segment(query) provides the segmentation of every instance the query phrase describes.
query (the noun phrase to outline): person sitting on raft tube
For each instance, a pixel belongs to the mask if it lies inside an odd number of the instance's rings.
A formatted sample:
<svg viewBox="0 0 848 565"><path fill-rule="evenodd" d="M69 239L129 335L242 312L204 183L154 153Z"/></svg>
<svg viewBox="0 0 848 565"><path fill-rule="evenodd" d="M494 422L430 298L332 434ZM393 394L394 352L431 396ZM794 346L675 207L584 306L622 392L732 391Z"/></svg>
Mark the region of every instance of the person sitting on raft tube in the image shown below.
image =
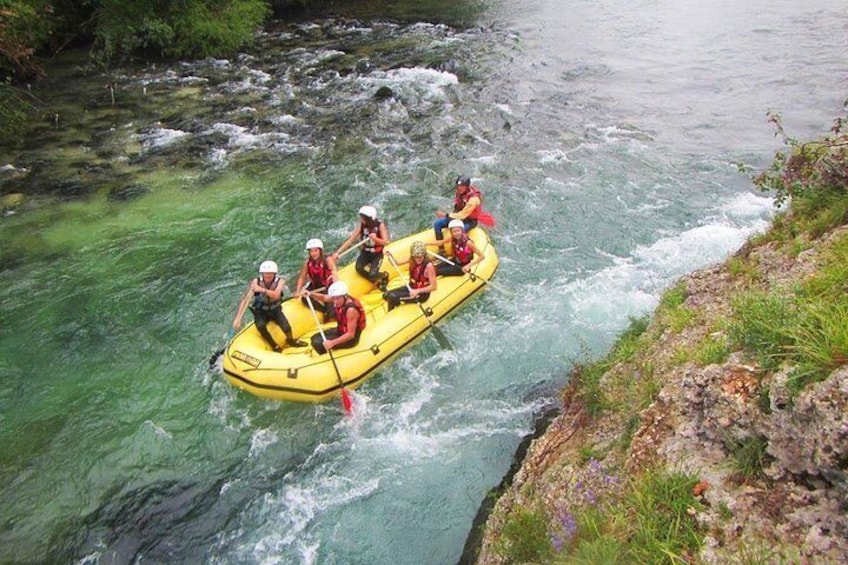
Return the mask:
<svg viewBox="0 0 848 565"><path fill-rule="evenodd" d="M359 211L360 221L348 238L331 257L336 262L340 255L358 239L360 240L361 250L355 265L356 272L361 276L376 284L383 291L389 279L388 273L380 272L383 248L390 243L388 232L385 222L378 219L376 209L372 206L361 206Z"/></svg>
<svg viewBox="0 0 848 565"><path fill-rule="evenodd" d="M402 303L422 303L428 300L431 292L437 290L436 271L434 265L427 258L425 244L421 241L416 241L411 244L409 266L409 284L405 286L383 293L388 305L389 312ZM391 258L391 252L386 252ZM406 264L405 261L397 265Z"/></svg>
<svg viewBox="0 0 848 565"><path fill-rule="evenodd" d="M436 214L438 218L434 223L434 229L437 241L443 238L442 230L447 227L450 221L455 219L463 221L466 233L478 224L478 217L481 210L482 198L482 194L479 189L472 185L469 177L463 176L458 176L455 182L456 188L454 200L454 208L452 212L447 213L442 210L437 210Z"/></svg>
<svg viewBox="0 0 848 565"><path fill-rule="evenodd" d="M301 297L302 302L308 306L306 299L302 293L306 287L314 291L326 291L337 278L337 272L334 259L324 253L324 246L321 239L314 238L307 240L306 249L308 256L300 270L296 286L295 296ZM325 321L333 312L333 308L319 302L316 306L324 315Z"/></svg>
<svg viewBox="0 0 848 565"><path fill-rule="evenodd" d="M348 288L346 283L341 280L332 284L326 294L304 290L305 295L326 304L331 304L334 308L337 327L324 331L327 340L323 341L321 334L317 332L312 338L312 347L320 354L325 354L328 350L332 350L355 347L358 343L361 333L366 328L366 317L364 309L359 301L348 295Z"/></svg>
<svg viewBox="0 0 848 565"><path fill-rule="evenodd" d="M438 246L443 250L446 243L451 243L453 254L453 265L449 263L439 263L436 268L436 275L441 276L460 276L469 273L472 267L483 260L485 256L482 251L478 249L474 243L465 232L464 223L460 220L451 220L448 226L451 234L450 238L441 239L426 245L433 246Z"/></svg>
<svg viewBox="0 0 848 565"><path fill-rule="evenodd" d="M282 350L281 346L277 344L267 328L268 322L272 320L276 322L286 335L288 346L297 347L305 347L307 343L293 338L291 325L281 310L282 295L285 279L277 275L278 271L277 264L273 261L268 260L261 263L258 277L252 280L239 304L237 314L233 324L233 329L237 331L241 326L244 312L252 298L250 309L253 314L256 327L264 339L273 350L278 352Z"/></svg>

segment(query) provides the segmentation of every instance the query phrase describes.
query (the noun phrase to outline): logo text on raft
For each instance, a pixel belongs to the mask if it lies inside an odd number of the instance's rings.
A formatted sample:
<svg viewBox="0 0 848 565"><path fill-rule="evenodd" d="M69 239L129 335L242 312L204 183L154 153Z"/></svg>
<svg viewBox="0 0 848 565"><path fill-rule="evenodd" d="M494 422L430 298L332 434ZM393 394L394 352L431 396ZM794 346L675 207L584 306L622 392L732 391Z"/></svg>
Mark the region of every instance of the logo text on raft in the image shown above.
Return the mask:
<svg viewBox="0 0 848 565"><path fill-rule="evenodd" d="M258 359L240 351L235 351L232 353L232 357L233 357L250 365L257 368L260 364L262 362Z"/></svg>

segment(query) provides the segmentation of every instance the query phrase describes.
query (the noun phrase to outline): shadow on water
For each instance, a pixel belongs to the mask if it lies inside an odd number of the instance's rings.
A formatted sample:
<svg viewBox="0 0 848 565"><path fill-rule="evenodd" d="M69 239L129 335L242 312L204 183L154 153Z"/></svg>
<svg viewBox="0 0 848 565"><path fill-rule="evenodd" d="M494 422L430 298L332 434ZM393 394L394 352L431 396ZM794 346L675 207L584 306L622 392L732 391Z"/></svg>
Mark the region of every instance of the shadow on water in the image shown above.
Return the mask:
<svg viewBox="0 0 848 565"><path fill-rule="evenodd" d="M48 561L55 562L75 561L96 555L98 563L130 563L148 561L156 563L179 562L205 562L210 548L215 547L221 533L238 527L232 523L256 500L278 489L285 475L297 466L296 462L280 467L265 475L240 479L248 470L240 462L214 476L163 480L141 486L118 485L103 495L103 505L86 516L66 523L56 531L50 544L52 549Z"/></svg>

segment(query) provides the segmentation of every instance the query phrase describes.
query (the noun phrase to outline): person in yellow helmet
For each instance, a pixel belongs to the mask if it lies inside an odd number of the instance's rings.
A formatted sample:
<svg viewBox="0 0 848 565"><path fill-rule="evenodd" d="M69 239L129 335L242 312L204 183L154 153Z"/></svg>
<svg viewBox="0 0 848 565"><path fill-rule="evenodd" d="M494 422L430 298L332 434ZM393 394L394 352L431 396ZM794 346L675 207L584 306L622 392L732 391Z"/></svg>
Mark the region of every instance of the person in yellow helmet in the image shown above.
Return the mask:
<svg viewBox="0 0 848 565"><path fill-rule="evenodd" d="M389 312L402 303L409 303L424 302L429 299L430 293L437 289L436 271L433 263L427 259L425 243L421 241L416 241L411 244L409 264L409 284L405 286L383 293L388 305ZM406 264L406 261L395 264L399 265ZM391 253L387 250L387 254L391 257Z"/></svg>

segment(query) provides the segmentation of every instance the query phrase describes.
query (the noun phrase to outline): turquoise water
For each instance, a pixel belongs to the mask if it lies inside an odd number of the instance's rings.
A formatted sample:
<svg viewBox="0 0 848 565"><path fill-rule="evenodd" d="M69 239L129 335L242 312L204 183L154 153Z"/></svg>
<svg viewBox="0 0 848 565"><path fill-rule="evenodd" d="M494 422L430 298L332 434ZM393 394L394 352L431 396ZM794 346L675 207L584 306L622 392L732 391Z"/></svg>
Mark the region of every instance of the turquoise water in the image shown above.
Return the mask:
<svg viewBox="0 0 848 565"><path fill-rule="evenodd" d="M739 161L763 167L779 144L764 116L769 109L783 113L788 130L800 137L822 135L839 112L847 89L842 4L831 0L810 9L796 2L618 3L540 1L486 6L472 26L333 20L272 29L254 54L121 72L116 109L110 107L101 77L71 83L87 113L66 101L50 144L2 153L4 161L40 180L33 157L56 159L59 178L81 179L90 192L82 199L62 199L43 192L0 222L0 317L0 562L455 563L481 501L508 469L514 450L541 411L554 403L572 361L603 352L631 317L651 311L663 289L684 273L722 259L768 222L772 206L735 167ZM240 294L260 261L271 257L292 277L303 259L305 239L318 236L335 246L351 231L359 205L375 204L398 236L426 227L451 194L451 180L460 172L474 177L499 225L491 232L502 260L496 281L515 295L489 290L440 326L457 350L445 351L429 336L356 391L361 411L345 419L337 402L316 406L270 402L236 391L206 361L225 338ZM136 182L147 190L130 200L109 199L109 191ZM394 97L380 103L371 97L379 86L391 87Z"/></svg>

